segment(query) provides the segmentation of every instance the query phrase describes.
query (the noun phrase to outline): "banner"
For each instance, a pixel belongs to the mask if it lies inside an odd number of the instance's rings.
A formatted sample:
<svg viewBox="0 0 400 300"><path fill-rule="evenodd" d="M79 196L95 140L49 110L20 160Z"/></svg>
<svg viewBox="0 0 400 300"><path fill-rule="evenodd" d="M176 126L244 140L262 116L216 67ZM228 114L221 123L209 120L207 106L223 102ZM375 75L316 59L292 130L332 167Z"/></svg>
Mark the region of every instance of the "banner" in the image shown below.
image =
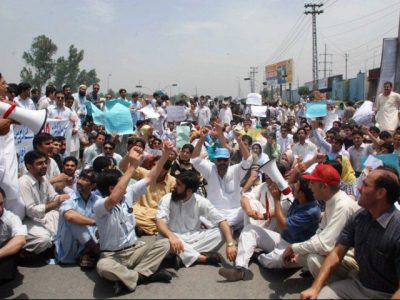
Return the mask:
<svg viewBox="0 0 400 300"><path fill-rule="evenodd" d="M160 114L154 111L153 107L150 105L148 105L143 108L139 110L138 111L142 112L145 116L146 119L156 119L160 117Z"/></svg>
<svg viewBox="0 0 400 300"><path fill-rule="evenodd" d="M327 116L327 106L325 101L319 101L317 102L310 102L306 103L306 112L305 114L307 118L311 118L322 117Z"/></svg>
<svg viewBox="0 0 400 300"><path fill-rule="evenodd" d="M266 117L266 114L267 106L258 106L252 105L251 108L251 116L258 117Z"/></svg>
<svg viewBox="0 0 400 300"><path fill-rule="evenodd" d="M249 128L247 132L247 133L244 134L251 136L253 140L253 142L256 141L260 141L262 138L262 133L261 135L262 129L260 128Z"/></svg>
<svg viewBox="0 0 400 300"><path fill-rule="evenodd" d="M22 125L14 125L13 132L14 130L14 137L18 159L19 168L21 168L24 163L24 157L27 152L34 149L32 144L34 135L32 131L26 126ZM42 131L50 134L54 137L59 136L64 136L66 139L66 156L69 156L70 150L72 131L72 125L69 120L47 119L46 123Z"/></svg>
<svg viewBox="0 0 400 300"><path fill-rule="evenodd" d="M184 106L169 106L166 108L167 112L167 121L170 122L176 121L177 122L184 121L186 118L186 110Z"/></svg>
<svg viewBox="0 0 400 300"><path fill-rule="evenodd" d="M396 68L397 46L397 38L384 38L383 41L382 53L380 73L379 82L376 95L377 97L381 92L382 94L384 82L390 81L394 84Z"/></svg>
<svg viewBox="0 0 400 300"><path fill-rule="evenodd" d="M94 123L102 125L105 127L105 131L110 134L115 133L120 135L133 134L133 123L131 114L129 108L117 102L110 110L103 111L99 110L96 106L91 103L92 113Z"/></svg>
<svg viewBox="0 0 400 300"><path fill-rule="evenodd" d="M385 166L389 166L397 170L398 174L400 174L400 170L399 161L397 154L393 153L389 154L372 155L372 156L379 160L383 161L382 162ZM367 161L368 157L365 156L361 158L361 163L362 161L363 166L366 166L366 161L370 166L370 161ZM373 164L377 165L379 164L375 163Z"/></svg>
<svg viewBox="0 0 400 300"><path fill-rule="evenodd" d="M282 61L274 64L268 65L265 68L266 82L270 85L283 84L288 83L292 83L293 79L293 61L294 60L291 59Z"/></svg>
<svg viewBox="0 0 400 300"><path fill-rule="evenodd" d="M189 143L190 131L190 127L188 126L183 125L179 125L177 126L176 127L177 138L176 143L176 147L180 149L182 146L188 143Z"/></svg>
<svg viewBox="0 0 400 300"><path fill-rule="evenodd" d="M247 95L246 104L249 105L262 105L262 96L260 94L256 93L250 93Z"/></svg>
<svg viewBox="0 0 400 300"><path fill-rule="evenodd" d="M119 103L128 108L132 105L131 104L129 101L127 101L120 99L110 99L112 100L107 100L105 103L105 109L107 110L111 110L114 106L115 105Z"/></svg>

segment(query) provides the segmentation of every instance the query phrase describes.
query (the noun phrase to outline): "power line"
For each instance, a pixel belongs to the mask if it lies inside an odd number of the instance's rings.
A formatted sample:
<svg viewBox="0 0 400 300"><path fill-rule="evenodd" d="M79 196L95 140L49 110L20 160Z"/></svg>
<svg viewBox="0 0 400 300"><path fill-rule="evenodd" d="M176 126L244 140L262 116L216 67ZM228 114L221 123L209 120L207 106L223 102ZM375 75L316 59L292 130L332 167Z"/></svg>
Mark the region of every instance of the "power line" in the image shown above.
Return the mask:
<svg viewBox="0 0 400 300"><path fill-rule="evenodd" d="M400 4L400 1L396 3L383 8L372 13L368 14L364 16L358 17L360 18L352 19L352 20L341 23L336 24L327 26L325 27L321 27L322 29L326 29L335 27L345 25L350 23L357 22L357 21L370 16L381 12L382 11L386 11L387 9Z"/></svg>

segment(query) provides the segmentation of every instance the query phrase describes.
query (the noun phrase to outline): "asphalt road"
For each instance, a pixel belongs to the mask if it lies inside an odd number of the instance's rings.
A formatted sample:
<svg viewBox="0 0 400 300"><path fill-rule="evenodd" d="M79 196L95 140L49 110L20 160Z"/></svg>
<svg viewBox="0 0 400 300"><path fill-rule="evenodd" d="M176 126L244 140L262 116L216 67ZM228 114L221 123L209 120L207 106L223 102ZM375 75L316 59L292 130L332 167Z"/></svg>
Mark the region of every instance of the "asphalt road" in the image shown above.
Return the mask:
<svg viewBox="0 0 400 300"><path fill-rule="evenodd" d="M83 272L78 266L47 265L43 264L39 265L19 266L20 275L13 281L0 286L0 298L14 299L41 298L65 299L69 298L135 298L148 299L161 298L165 299L184 298L233 298L237 299L274 298L299 298L299 293L310 285L313 280L301 278L299 269L289 270L268 270L261 267L256 263L251 263L246 281L228 282L218 274L218 267L202 265L195 265L189 268L182 268L177 271L167 264L166 269L172 273L174 277L170 283L153 283L146 285L139 285L133 293L126 290L116 297L114 296L112 283L99 277L95 270ZM219 252L225 257L223 246ZM151 239L154 237L145 237L144 240ZM227 267L230 262L224 262Z"/></svg>

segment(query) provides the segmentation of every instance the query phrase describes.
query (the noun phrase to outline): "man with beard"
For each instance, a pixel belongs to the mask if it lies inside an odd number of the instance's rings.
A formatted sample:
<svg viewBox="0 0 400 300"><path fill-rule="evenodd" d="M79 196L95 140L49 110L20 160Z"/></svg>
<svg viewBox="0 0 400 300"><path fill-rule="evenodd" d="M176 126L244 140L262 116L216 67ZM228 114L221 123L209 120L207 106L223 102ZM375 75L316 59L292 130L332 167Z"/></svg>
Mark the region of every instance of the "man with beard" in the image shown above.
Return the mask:
<svg viewBox="0 0 400 300"><path fill-rule="evenodd" d="M224 148L217 148L214 155L214 163L200 157L202 145L204 144L207 132L203 130L193 152L191 162L196 169L203 176L207 182L207 193L211 202L226 219L230 225L237 229L243 227L243 211L240 204L241 189L240 184L252 164L252 157L248 149L243 142L240 133L235 132L235 138L239 146L243 158L242 162L230 167L230 154L228 149Z"/></svg>
<svg viewBox="0 0 400 300"><path fill-rule="evenodd" d="M205 187L207 183L197 170L195 170L190 160L192 154L195 147L191 144L186 144L184 145L183 145L180 151L178 158L172 163L171 167L170 174L176 178L178 176L182 173L186 171L192 171L196 172L199 177L200 182L199 187L199 188L196 192L205 197L207 197L207 195Z"/></svg>
<svg viewBox="0 0 400 300"><path fill-rule="evenodd" d="M27 169L28 173L19 178L19 183L21 196L25 202L26 210L26 217L24 221L28 229L27 243L24 249L28 252L39 254L52 247L55 236L57 232L57 228L59 215L58 209L62 203L70 197L66 194L58 195L46 177L47 165L47 158L45 154L38 151L34 150L28 152L24 157L24 162Z"/></svg>
<svg viewBox="0 0 400 300"><path fill-rule="evenodd" d="M173 192L164 196L160 201L157 212L157 228L161 235L169 240L171 253L175 254L178 261L175 266L179 268L181 261L186 268L196 262L205 264L218 265L221 261L220 255L216 252L209 252L218 248L223 242L223 237L226 242L226 256L232 262L235 258L237 253L236 246L233 239L230 226L226 220L211 203L209 200L195 193L199 185L199 178L195 172L191 171L186 171L178 176ZM202 218L206 218L214 225L219 226L208 229L202 227Z"/></svg>
<svg viewBox="0 0 400 300"><path fill-rule="evenodd" d="M78 161L74 156L67 156L63 161L63 173L67 175L71 179L66 182L66 186L64 190L64 192L68 193L71 192L76 189L76 185L78 178L78 176L76 172L78 167L79 162Z"/></svg>
<svg viewBox="0 0 400 300"><path fill-rule="evenodd" d="M83 268L94 268L99 254L99 250L98 239L96 235L97 228L93 208L95 203L99 197L92 192L96 186L96 177L93 169L82 170L79 176L78 180L76 184L76 189L72 191L71 198L65 201L60 207L60 220L55 243L56 249L56 257L61 263L74 264L79 258L79 265Z"/></svg>
<svg viewBox="0 0 400 300"><path fill-rule="evenodd" d="M73 107L73 109L78 115L82 124L84 120L85 120L88 114L87 108L86 106L88 101L86 97L86 93L87 87L83 84L79 86L79 91L78 93L74 93L73 96L75 100Z"/></svg>

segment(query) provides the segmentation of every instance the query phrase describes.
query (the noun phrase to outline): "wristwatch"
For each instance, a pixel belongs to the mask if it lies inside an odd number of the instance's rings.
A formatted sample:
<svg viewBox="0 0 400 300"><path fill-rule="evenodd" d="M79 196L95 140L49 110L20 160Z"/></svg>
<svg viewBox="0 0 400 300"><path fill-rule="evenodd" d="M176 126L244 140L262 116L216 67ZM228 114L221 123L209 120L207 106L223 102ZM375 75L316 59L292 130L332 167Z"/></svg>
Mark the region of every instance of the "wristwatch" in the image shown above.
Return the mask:
<svg viewBox="0 0 400 300"><path fill-rule="evenodd" d="M235 246L235 243L234 242L230 242L225 244L227 245L225 246L230 247Z"/></svg>

